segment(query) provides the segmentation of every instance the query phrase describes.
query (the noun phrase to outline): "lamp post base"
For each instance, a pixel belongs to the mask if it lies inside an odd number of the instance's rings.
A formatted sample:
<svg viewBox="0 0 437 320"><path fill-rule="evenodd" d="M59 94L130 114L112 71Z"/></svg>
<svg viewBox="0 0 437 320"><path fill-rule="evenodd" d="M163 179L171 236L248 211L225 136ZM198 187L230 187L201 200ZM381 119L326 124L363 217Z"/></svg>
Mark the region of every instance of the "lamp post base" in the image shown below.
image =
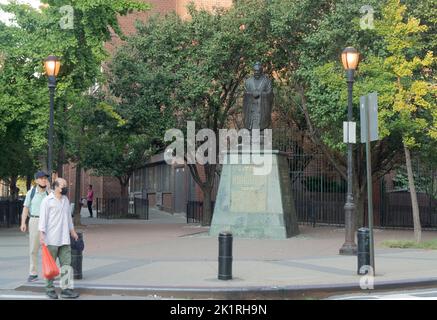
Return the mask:
<svg viewBox="0 0 437 320"><path fill-rule="evenodd" d="M357 255L357 248L356 244L350 244L346 243L340 248L339 253L341 255Z"/></svg>

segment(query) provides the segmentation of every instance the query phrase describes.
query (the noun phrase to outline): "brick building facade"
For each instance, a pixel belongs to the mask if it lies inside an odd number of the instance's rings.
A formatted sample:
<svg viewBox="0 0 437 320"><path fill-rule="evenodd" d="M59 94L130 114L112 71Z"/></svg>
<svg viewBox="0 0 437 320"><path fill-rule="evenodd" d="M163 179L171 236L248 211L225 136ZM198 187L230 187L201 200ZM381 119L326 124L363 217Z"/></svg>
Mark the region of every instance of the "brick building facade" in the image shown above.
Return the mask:
<svg viewBox="0 0 437 320"><path fill-rule="evenodd" d="M0 181L0 198L3 197L8 197L9 195L9 186L6 184L1 180Z"/></svg>
<svg viewBox="0 0 437 320"><path fill-rule="evenodd" d="M116 178L112 177L102 176L95 176L90 172L88 172L82 169L81 178L81 183L80 198L86 197L87 193L87 189L90 184L93 186L94 194L94 198L115 198L120 197L121 192L121 188L119 182ZM76 166L73 164L66 164L63 168L63 178L67 180L69 188L69 193L68 195L72 202L76 191Z"/></svg>
<svg viewBox="0 0 437 320"><path fill-rule="evenodd" d="M149 4L153 7L150 11L138 13L134 13L124 16L119 17L119 23L122 30L125 35L131 35L135 33L135 21L137 20L145 22L151 16L158 13L163 14L175 12L183 18L188 18L188 13L186 7L190 2L194 2L197 7L211 10L215 7L228 7L232 5L232 0L144 0L142 1ZM122 43L120 39L116 34L113 34L112 41L106 44L106 48L111 52Z"/></svg>
<svg viewBox="0 0 437 320"><path fill-rule="evenodd" d="M130 195L137 197L148 198L150 206L158 208L171 213L186 213L187 201L203 201L203 193L192 177L189 167L185 165L174 164L170 165L165 162L163 152L154 156L141 168L135 171L131 179L129 187ZM215 187L212 193L212 201L215 201L219 179L217 177ZM197 169L202 180L205 179L203 167L197 164Z"/></svg>

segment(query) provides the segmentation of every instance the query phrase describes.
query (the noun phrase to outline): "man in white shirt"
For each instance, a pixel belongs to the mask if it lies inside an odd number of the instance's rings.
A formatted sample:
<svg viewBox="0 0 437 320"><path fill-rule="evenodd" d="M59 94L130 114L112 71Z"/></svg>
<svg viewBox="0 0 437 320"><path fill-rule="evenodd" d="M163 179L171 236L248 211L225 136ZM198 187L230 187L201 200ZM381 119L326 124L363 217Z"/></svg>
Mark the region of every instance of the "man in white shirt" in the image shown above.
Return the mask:
<svg viewBox="0 0 437 320"><path fill-rule="evenodd" d="M30 268L28 282L36 281L38 277L38 254L40 246L38 224L39 226L39 218L40 206L43 200L50 192L48 184L48 174L42 171L38 171L35 175L36 186L35 186L27 192L23 208L21 224L20 230L24 232L29 229L29 244ZM26 221L29 216L30 216L28 228L27 229Z"/></svg>
<svg viewBox="0 0 437 320"><path fill-rule="evenodd" d="M59 258L62 272L61 277L66 276L64 266L71 266L71 257L70 236L77 240L78 236L74 229L72 218L70 212L70 203L66 195L68 191L66 179L58 178L53 184L54 192L49 195L42 201L40 209L39 227L40 235L40 241L41 245L46 245L52 256L55 260ZM46 292L48 297L52 299L57 299L58 297L53 284L53 280L46 280ZM61 292L61 298L76 298L80 296L69 287ZM70 282L68 282L70 287Z"/></svg>

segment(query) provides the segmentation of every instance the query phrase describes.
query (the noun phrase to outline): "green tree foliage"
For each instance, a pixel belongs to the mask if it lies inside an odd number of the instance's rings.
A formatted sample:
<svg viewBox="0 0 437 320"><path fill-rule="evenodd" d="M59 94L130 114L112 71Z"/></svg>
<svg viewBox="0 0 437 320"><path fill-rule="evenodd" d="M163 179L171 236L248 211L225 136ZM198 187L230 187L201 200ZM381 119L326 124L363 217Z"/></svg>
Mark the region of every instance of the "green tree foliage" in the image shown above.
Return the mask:
<svg viewBox="0 0 437 320"><path fill-rule="evenodd" d="M332 164L342 176L346 177L345 147L339 130L347 116L347 89L344 71L339 60L341 52L346 46L354 46L359 50L363 58L357 72L354 90L354 117L359 120L358 97L373 91L378 91L380 141L372 144L374 179L383 175L399 161L402 148L403 125L400 115L394 108L397 90L393 70L386 68L386 59L391 55L386 36L375 28L363 29L360 25L362 1L341 0L337 1L292 0L250 1L235 1L233 8L212 13L190 8L191 19L183 21L174 15L153 19L146 25L140 27L138 36L131 38L127 46L119 52L118 61L112 71L111 89L118 98L132 106L125 109L137 120L131 123L146 125L168 110L170 114L174 113L177 126L183 127L187 120L195 120L199 128L207 127L216 130L228 125L231 118L242 112L238 107L242 81L250 72L251 64L258 59L264 62L276 82L276 111L287 119L278 119L287 125L292 124L308 132L315 145L322 150ZM363 145L355 144L354 187L359 216L358 225L362 225L363 221L366 176ZM190 167L194 177L206 195L213 182L213 174L217 168L206 165L206 180L197 179L196 165ZM375 21L390 21L383 13L388 1L369 0L364 4L372 6ZM429 22L433 21L433 16L418 9L411 4L409 15L419 13ZM417 55L431 46L422 39L416 43ZM421 8L433 10L426 1L419 1ZM426 34L427 39L433 39L432 34Z"/></svg>
<svg viewBox="0 0 437 320"><path fill-rule="evenodd" d="M95 83L103 80L100 68L107 56L102 44L110 38L110 28L119 33L116 16L131 10L143 10L148 7L135 1L87 0L68 1L52 0L49 7L40 12L15 3L4 8L16 14L19 27L0 25L0 104L0 135L5 141L15 134L31 154L45 153L48 100L46 81L42 74L42 60L49 54L60 55L63 59L57 95L57 142L66 147L67 157L98 172L125 178L150 153L163 148L162 138L165 130L171 127L185 128L187 120L196 121L197 129L210 128L217 131L241 116L241 88L255 61L262 61L275 82L276 109L283 124L294 125L308 133L316 147L322 151L341 175L346 178L345 146L339 133L347 113L347 89L344 71L339 60L341 52L346 46L354 46L362 55L354 86L354 118L359 120L358 97L373 91L378 91L380 140L372 144L373 178L381 176L399 162L404 142L409 149L418 145L431 161L435 163L436 124L434 59L429 52L435 51L435 5L429 0L404 0L405 6L398 1L319 0L238 0L232 8L208 12L189 6L190 19L182 20L174 14L153 17L145 24L138 24L138 35L129 37L110 64L108 87L110 92L106 97L89 97L82 94ZM359 216L358 225L363 223L365 183L364 146L356 144L354 150L354 187ZM212 210L208 205L218 166L205 165L205 179L196 166L190 165L191 172L204 193L205 205L204 224L209 224ZM75 10L74 29L59 29L59 21L64 16L59 10L64 4L71 4ZM360 24L362 4L373 6L375 28L361 29Z"/></svg>
<svg viewBox="0 0 437 320"><path fill-rule="evenodd" d="M152 141L153 137L145 134L136 134L127 129L128 122L119 115L111 104L102 101L104 98L93 98L88 100L83 112L88 113L86 117L78 117L77 121L81 130L83 139L81 146L82 164L85 169L91 169L94 174L100 176L111 176L115 177L119 180L121 188L121 198L128 198L128 184L133 172L137 169L144 165L147 159L156 152Z"/></svg>
<svg viewBox="0 0 437 320"><path fill-rule="evenodd" d="M354 94L353 99L355 120L359 121L359 97L373 91L378 91L380 141L372 143L372 171L375 178L380 177L392 168L400 160L405 125L398 111L394 108L397 92L394 71L388 68L386 60L390 55L389 37L393 34L379 32L378 22L389 24L393 22L393 17L382 14L391 1L369 1L365 3L373 8L375 24L376 28L362 29L360 25L362 1L299 1L299 2L279 0L271 2L272 21L277 39L277 51L273 59L278 66L279 88L279 96L284 103L279 107L293 109L291 115L298 127L306 129L316 146L323 151L334 167L345 177L346 173L345 149L340 129L347 116L347 89L344 72L339 60L341 52L345 46L354 46L361 53L362 59L355 77ZM358 226L363 224L363 206L366 178L365 171L364 146L356 144L354 150L354 188L358 214ZM410 58L417 60L430 45L422 38L409 47ZM433 17L427 13L422 12L412 5L408 14L418 13L426 17L425 21L432 21ZM429 96L431 90L420 85L419 93ZM421 8L433 8L425 1L419 1ZM430 114L436 111L430 108L429 119L436 118ZM433 125L428 122L428 129L432 130ZM311 17L306 18L305 12L309 12ZM436 38L427 34L428 40ZM415 130L415 136L422 134Z"/></svg>
<svg viewBox="0 0 437 320"><path fill-rule="evenodd" d="M402 131L404 143L409 147L413 147L417 142L415 137L422 134L427 135L433 139L437 139L437 111L435 100L437 91L425 69L432 67L435 62L432 51L428 51L421 56L421 33L428 31L428 26L421 24L419 19L410 16L405 22L406 5L400 5L400 0L389 0L383 11L383 18L377 25L376 31L382 35L387 47L388 54L384 61L383 68L392 74L392 81L395 87L395 93L392 108L399 116L399 125Z"/></svg>
<svg viewBox="0 0 437 320"><path fill-rule="evenodd" d="M47 5L38 10L26 5L14 3L0 6L3 10L15 15L15 23L11 25L0 24L0 51L3 58L2 68L0 74L0 144L8 142L4 137L15 134L24 151L28 152L27 157L38 161L41 155L46 155L48 120L48 92L46 79L43 74L43 61L49 54L61 57L62 68L58 78L55 121L57 130L55 138L62 137L62 145L58 143L59 149L67 145L73 147L66 154L78 155L77 144L66 141L67 138L73 141L77 140L77 131L69 129L67 118L75 116L66 116L67 113L74 113L76 102L83 100L83 93L101 79L101 66L107 55L103 43L111 39L111 29L122 36L116 17L134 10L147 10L149 6L141 1L131 0L101 0L97 1L85 0L50 0L41 2ZM61 9L68 4L72 10L72 28L61 25L67 13ZM11 154L12 159L6 159L4 154L5 163L11 164L23 159ZM11 128L20 127L19 132L15 131L7 132ZM11 168L3 171L12 172ZM41 166L36 162L34 166ZM20 175L26 173L22 170Z"/></svg>
<svg viewBox="0 0 437 320"><path fill-rule="evenodd" d="M166 114L175 117L173 124L178 128L185 129L188 121L195 121L197 130L208 128L216 131L227 126L231 115L241 111L237 105L242 82L251 71L253 64L258 60L267 63L269 72L271 69L269 56L271 47L268 37L270 24L266 1L258 0L237 1L230 10L218 9L213 12L197 9L193 6L189 7L190 19L182 20L174 14L150 19L147 24L138 26L138 34L130 39L126 47L121 50L113 61L111 85L113 94L121 101L121 114L126 114L135 130L158 124L164 119L165 130L170 128ZM207 164L203 167L205 175L204 180L196 165L189 165L192 175L204 193L204 219L203 224L208 225L211 220L211 196L217 169L216 164Z"/></svg>
<svg viewBox="0 0 437 320"><path fill-rule="evenodd" d="M274 29L277 49L273 57L278 71L278 95L281 99L279 107L293 110L290 114L298 128L306 130L316 147L323 152L335 169L345 178L347 166L345 154L346 149L341 132L342 124L347 118L347 89L345 73L340 62L340 55L345 46L354 46L361 54L363 59L356 74L353 100L355 121L359 120L359 96L378 90L380 110L380 134L382 139L372 145L373 157L372 161L375 178L384 174L392 167L400 147L397 131L389 130L393 116L391 106L394 87L390 81L392 76L386 72L379 72L384 60L380 58L385 52L383 39L372 29L362 29L359 24L363 14L359 12L363 4L361 1L294 1L278 0L273 2L270 7ZM356 144L354 148L354 195L358 215L357 224L363 225L365 184L366 178L364 155L364 146ZM373 7L376 20L380 15L380 11L383 5L380 1L369 1L365 3Z"/></svg>
<svg viewBox="0 0 437 320"><path fill-rule="evenodd" d="M388 54L384 61L383 68L392 74L395 91L392 107L393 112L398 116L398 126L402 133L402 140L404 148L409 185L413 210L414 230L416 242L421 242L421 226L410 152L411 148L420 146L420 140L426 137L437 141L437 110L435 102L437 90L430 80L430 75L424 71L435 65L435 59L432 51L427 51L421 56L424 46L420 44L422 33L428 30L428 26L421 24L419 19L411 16L406 18L406 6L401 4L399 0L388 0L383 10L383 18L378 23L376 30L384 38Z"/></svg>

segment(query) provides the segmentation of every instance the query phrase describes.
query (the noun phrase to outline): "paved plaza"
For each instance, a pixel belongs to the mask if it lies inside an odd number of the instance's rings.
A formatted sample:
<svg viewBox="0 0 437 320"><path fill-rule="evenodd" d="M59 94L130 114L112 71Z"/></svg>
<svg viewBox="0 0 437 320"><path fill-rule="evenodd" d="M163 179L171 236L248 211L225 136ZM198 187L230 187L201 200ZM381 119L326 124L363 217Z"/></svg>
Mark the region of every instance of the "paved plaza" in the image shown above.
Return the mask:
<svg viewBox="0 0 437 320"><path fill-rule="evenodd" d="M85 243L83 266L83 280L75 280L75 286L80 290L96 293L141 295L160 294L171 296L181 291L198 292L203 297L207 291L225 294L258 290L275 291L286 290L342 290L346 288L360 291L360 277L356 273L358 259L354 256L340 256L337 251L344 241L344 230L340 228L321 226L314 228L310 226L300 226L301 235L285 240L270 240L234 239L233 281L222 281L217 279L218 238L208 236L207 228L186 224L185 217L152 210L149 221L126 220L110 220L82 218ZM408 230L375 230L376 252L376 275L373 286L387 286L437 283L437 250L393 249L381 247L381 242L385 240L412 239L413 233ZM41 280L29 286L25 281L28 267L28 238L16 229L1 229L0 234L0 290L41 290L45 282ZM437 231L424 231L423 236L424 240L437 237Z"/></svg>

